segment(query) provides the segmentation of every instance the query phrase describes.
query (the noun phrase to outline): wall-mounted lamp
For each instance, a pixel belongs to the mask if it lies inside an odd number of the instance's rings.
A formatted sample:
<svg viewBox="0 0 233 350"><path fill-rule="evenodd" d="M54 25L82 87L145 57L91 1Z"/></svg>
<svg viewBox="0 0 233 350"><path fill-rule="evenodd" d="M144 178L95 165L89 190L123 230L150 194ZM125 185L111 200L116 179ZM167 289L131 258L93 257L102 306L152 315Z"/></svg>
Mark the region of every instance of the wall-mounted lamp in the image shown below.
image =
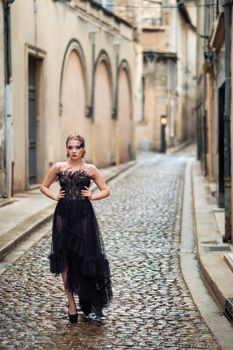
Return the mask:
<svg viewBox="0 0 233 350"><path fill-rule="evenodd" d="M204 51L204 58L207 63L214 62L216 58L216 53L214 51L210 51L210 50L208 51Z"/></svg>
<svg viewBox="0 0 233 350"><path fill-rule="evenodd" d="M214 64L216 61L216 53L213 51L208 50L210 51L204 51L204 57L205 61L203 67L204 72L211 75L214 78L212 79L216 79L216 76L214 70Z"/></svg>

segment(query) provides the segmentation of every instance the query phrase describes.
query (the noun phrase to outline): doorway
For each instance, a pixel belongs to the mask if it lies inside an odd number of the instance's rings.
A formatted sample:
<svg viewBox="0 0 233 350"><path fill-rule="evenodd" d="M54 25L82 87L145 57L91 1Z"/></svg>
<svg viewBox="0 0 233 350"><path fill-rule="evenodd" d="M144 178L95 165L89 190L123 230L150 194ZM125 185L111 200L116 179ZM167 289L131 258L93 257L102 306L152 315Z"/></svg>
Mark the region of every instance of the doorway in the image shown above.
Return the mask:
<svg viewBox="0 0 233 350"><path fill-rule="evenodd" d="M36 59L29 55L29 59L28 90L28 177L29 185L37 183L37 99L36 78L36 71L37 63Z"/></svg>
<svg viewBox="0 0 233 350"><path fill-rule="evenodd" d="M218 204L220 208L224 208L224 115L225 93L225 84L223 84L218 90L218 131L219 129L218 138Z"/></svg>

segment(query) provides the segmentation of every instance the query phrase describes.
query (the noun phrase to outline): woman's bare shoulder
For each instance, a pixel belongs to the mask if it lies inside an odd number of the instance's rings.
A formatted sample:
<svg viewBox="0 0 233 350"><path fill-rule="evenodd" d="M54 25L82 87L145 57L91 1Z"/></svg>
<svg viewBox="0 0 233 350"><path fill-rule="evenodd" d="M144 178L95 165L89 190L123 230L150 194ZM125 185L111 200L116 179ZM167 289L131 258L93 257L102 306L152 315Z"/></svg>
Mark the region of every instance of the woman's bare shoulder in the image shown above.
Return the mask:
<svg viewBox="0 0 233 350"><path fill-rule="evenodd" d="M52 166L58 171L66 167L67 163L68 162L57 162Z"/></svg>
<svg viewBox="0 0 233 350"><path fill-rule="evenodd" d="M90 169L97 169L95 165L91 163L85 163L85 165L88 169L92 170Z"/></svg>
<svg viewBox="0 0 233 350"><path fill-rule="evenodd" d="M86 166L86 170L87 174L91 176L94 180L97 180L100 176L101 178L101 175L99 170L94 164L90 163L86 163L85 166Z"/></svg>

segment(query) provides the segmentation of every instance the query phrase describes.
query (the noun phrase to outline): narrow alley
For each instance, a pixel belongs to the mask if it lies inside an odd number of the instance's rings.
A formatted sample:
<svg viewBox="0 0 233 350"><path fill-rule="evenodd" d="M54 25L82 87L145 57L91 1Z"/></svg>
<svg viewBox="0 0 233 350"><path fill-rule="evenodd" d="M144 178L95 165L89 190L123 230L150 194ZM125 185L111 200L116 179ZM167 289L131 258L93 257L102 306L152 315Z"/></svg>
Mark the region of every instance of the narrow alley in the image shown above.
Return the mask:
<svg viewBox="0 0 233 350"><path fill-rule="evenodd" d="M114 300L105 313L106 319L101 323L84 321L80 311L78 324L69 325L62 283L59 277L54 277L50 274L47 256L49 255L51 234L45 236L1 275L1 327L0 335L4 349L44 349L113 350L122 349L144 350L167 349L221 349L201 316L191 297L183 278L180 268L180 239L182 200L185 164L188 156L172 155L155 155L141 159L128 175L110 184L111 196L94 204L101 228L112 273Z"/></svg>

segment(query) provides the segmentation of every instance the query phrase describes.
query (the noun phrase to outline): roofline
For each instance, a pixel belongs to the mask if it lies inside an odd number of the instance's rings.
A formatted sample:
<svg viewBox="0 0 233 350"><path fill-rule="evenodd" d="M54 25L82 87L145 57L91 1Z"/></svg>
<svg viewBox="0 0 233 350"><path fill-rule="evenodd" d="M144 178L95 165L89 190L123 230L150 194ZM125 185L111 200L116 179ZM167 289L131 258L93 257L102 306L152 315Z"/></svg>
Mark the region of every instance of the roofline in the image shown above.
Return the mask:
<svg viewBox="0 0 233 350"><path fill-rule="evenodd" d="M116 21L116 22L125 24L127 26L133 29L135 29L135 27L133 26L128 22L122 18L116 15L111 11L107 9L100 4L98 3L94 0L85 0L88 1L91 5L91 6L101 10L107 15L114 18Z"/></svg>
<svg viewBox="0 0 233 350"><path fill-rule="evenodd" d="M189 26L192 30L196 32L197 30L195 26L193 24L190 18L189 14L185 5L184 0L177 0L177 5L178 9L180 12L185 21Z"/></svg>

